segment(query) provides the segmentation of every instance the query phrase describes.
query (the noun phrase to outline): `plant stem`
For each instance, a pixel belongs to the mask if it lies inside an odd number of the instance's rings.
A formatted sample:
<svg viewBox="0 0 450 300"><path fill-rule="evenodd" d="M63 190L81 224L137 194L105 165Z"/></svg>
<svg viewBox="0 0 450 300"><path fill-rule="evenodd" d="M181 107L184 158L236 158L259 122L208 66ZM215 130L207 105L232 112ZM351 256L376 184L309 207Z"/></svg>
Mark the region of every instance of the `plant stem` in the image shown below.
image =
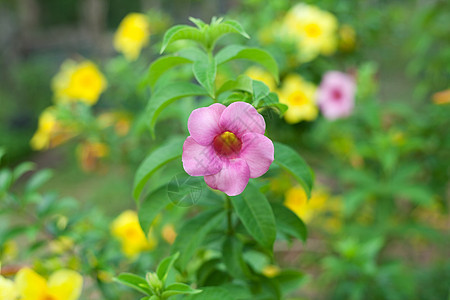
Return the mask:
<svg viewBox="0 0 450 300"><path fill-rule="evenodd" d="M233 233L232 215L232 207L231 200L229 196L226 196L226 201L227 217L228 231L228 235L232 235Z"/></svg>

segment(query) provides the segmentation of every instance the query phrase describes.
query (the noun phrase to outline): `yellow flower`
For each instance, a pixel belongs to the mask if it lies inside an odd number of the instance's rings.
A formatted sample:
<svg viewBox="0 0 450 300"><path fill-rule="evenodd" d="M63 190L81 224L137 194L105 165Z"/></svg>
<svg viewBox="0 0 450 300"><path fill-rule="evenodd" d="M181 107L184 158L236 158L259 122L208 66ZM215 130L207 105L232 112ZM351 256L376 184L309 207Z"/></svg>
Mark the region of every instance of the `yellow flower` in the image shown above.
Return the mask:
<svg viewBox="0 0 450 300"><path fill-rule="evenodd" d="M114 46L117 51L122 52L125 56L127 60L132 61L136 60L140 53L142 48L146 46L149 42L150 32L149 27L149 21L146 15L137 13L130 13L124 18L120 24L114 37Z"/></svg>
<svg viewBox="0 0 450 300"><path fill-rule="evenodd" d="M50 242L49 245L51 251L56 254L61 254L73 248L74 247L74 243L73 239L67 236L61 236L56 239Z"/></svg>
<svg viewBox="0 0 450 300"><path fill-rule="evenodd" d="M0 300L13 300L17 299L18 295L18 292L16 287L13 281L5 278L4 277L0 275Z"/></svg>
<svg viewBox="0 0 450 300"><path fill-rule="evenodd" d="M172 244L175 240L177 236L177 234L172 224L166 224L162 229L162 233L161 233L163 238L167 243Z"/></svg>
<svg viewBox="0 0 450 300"><path fill-rule="evenodd" d="M41 114L39 118L38 124L38 128L32 138L30 142L32 149L37 150L42 150L58 146L59 145L76 135L77 131L73 126L65 126L57 119L56 114L56 108L52 106L45 109Z"/></svg>
<svg viewBox="0 0 450 300"><path fill-rule="evenodd" d="M134 211L128 210L125 211L116 218L111 225L111 229L112 235L118 239L122 246L122 252L127 256L132 258L144 251L154 249L156 245L156 241L150 230L147 238L144 233L140 226L137 214Z"/></svg>
<svg viewBox="0 0 450 300"><path fill-rule="evenodd" d="M303 120L311 121L317 118L318 114L318 108L315 100L316 90L316 86L313 84L304 80L301 76L294 74L289 74L284 80L281 88L278 94L280 101L288 106L288 109L284 115L284 117L287 122L292 124L297 123Z"/></svg>
<svg viewBox="0 0 450 300"><path fill-rule="evenodd" d="M355 48L356 33L354 29L349 25L345 24L340 27L339 32L340 41L339 46L342 51L350 52L351 51Z"/></svg>
<svg viewBox="0 0 450 300"><path fill-rule="evenodd" d="M294 212L296 214L306 223L309 223L313 218L315 216L326 208L325 204L327 201L328 197L325 193L319 192L313 192L312 196L308 201L304 188L297 186L291 188L286 192L284 205Z"/></svg>
<svg viewBox="0 0 450 300"><path fill-rule="evenodd" d="M269 278L272 278L276 276L280 273L280 268L278 266L272 265L266 265L262 271L262 274Z"/></svg>
<svg viewBox="0 0 450 300"><path fill-rule="evenodd" d="M335 52L337 44L337 33L338 21L334 15L328 12L321 10L314 6L303 4L298 4L291 8L284 18L283 28L289 38L293 40L297 45L300 51L300 59L305 62L313 59L320 54L329 55L333 54Z"/></svg>
<svg viewBox="0 0 450 300"><path fill-rule="evenodd" d="M78 63L72 60L67 60L62 65L58 74L56 74L52 81L52 86L55 96L55 101L58 103L66 103L79 101L89 105L94 105L98 100L101 94L106 88L107 82L103 74L98 69L96 65L90 61L86 60L82 62Z"/></svg>
<svg viewBox="0 0 450 300"><path fill-rule="evenodd" d="M89 172L95 170L99 165L99 160L102 158L107 156L109 152L109 148L106 144L98 142L92 142L86 141L78 146L77 151L77 155L82 168L84 171Z"/></svg>
<svg viewBox="0 0 450 300"><path fill-rule="evenodd" d="M0 261L11 261L15 259L17 257L18 253L18 247L17 243L13 240L8 240L2 245L4 246L0 247L0 251L2 254L0 257Z"/></svg>
<svg viewBox="0 0 450 300"><path fill-rule="evenodd" d="M245 75L249 76L251 79L260 81L264 83L268 86L271 91L274 91L276 88L276 83L274 77L268 72L261 68L256 66L252 66L245 71Z"/></svg>
<svg viewBox="0 0 450 300"><path fill-rule="evenodd" d="M436 104L441 105L446 104L450 104L450 89L446 89L448 90L441 91L434 94L433 95L433 102Z"/></svg>
<svg viewBox="0 0 450 300"><path fill-rule="evenodd" d="M18 291L22 300L75 300L79 298L82 290L83 280L81 275L74 271L66 269L62 269L55 272L49 277L48 281L32 270L28 268L22 268L17 274L15 280Z"/></svg>
<svg viewBox="0 0 450 300"><path fill-rule="evenodd" d="M118 136L123 136L127 135L130 129L131 125L131 116L125 112L121 112L117 111L119 112L106 112L99 115L97 119L100 126L100 127L105 128L112 126L114 126L114 130Z"/></svg>

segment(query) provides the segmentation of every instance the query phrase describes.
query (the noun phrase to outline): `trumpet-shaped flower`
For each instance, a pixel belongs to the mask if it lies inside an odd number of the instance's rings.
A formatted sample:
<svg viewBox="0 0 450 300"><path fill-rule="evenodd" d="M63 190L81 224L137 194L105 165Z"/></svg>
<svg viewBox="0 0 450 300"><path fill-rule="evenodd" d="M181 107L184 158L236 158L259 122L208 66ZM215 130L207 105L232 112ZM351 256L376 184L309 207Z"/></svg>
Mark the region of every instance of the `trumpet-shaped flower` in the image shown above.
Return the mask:
<svg viewBox="0 0 450 300"><path fill-rule="evenodd" d="M127 60L132 61L136 60L138 58L142 48L146 46L149 42L150 32L149 27L149 21L147 16L143 14L135 13L130 13L124 18L120 24L114 37L114 46L116 50L123 53Z"/></svg>
<svg viewBox="0 0 450 300"><path fill-rule="evenodd" d="M316 102L315 102L316 86L311 83L306 81L298 75L294 74L289 74L284 80L281 88L278 94L280 102L287 105L288 109L284 115L284 117L287 122L292 124L297 123L303 120L311 121L317 118L318 112L318 108Z"/></svg>
<svg viewBox="0 0 450 300"><path fill-rule="evenodd" d="M266 173L274 159L274 147L272 141L264 136L265 130L265 120L252 105L244 102L234 102L227 107L217 103L210 106L196 109L191 114L188 120L188 129L191 135L184 141L182 158L184 170L191 176L202 176L209 187L225 192L229 196L237 195L243 192L250 178L256 178Z"/></svg>
<svg viewBox="0 0 450 300"><path fill-rule="evenodd" d="M336 50L337 44L337 32L338 23L336 17L331 13L321 10L317 7L305 4L298 4L291 8L285 17L283 27L288 36L297 43L300 53L300 57L302 61L309 61L313 59L319 54L330 55Z"/></svg>
<svg viewBox="0 0 450 300"><path fill-rule="evenodd" d="M99 165L99 160L102 158L107 156L109 152L109 148L106 144L99 142L94 142L86 141L78 146L77 151L77 155L82 168L84 171L89 172L95 170Z"/></svg>
<svg viewBox="0 0 450 300"><path fill-rule="evenodd" d="M59 73L52 79L52 88L55 94L55 101L58 103L64 103L80 101L88 105L94 105L98 100L101 94L106 88L107 82L103 74L99 70L95 64L90 61L85 61L78 63L72 60L67 60L62 65Z"/></svg>
<svg viewBox="0 0 450 300"><path fill-rule="evenodd" d="M16 287L13 281L5 278L4 277L0 275L0 300L13 300L17 299L18 295L18 292Z"/></svg>
<svg viewBox="0 0 450 300"><path fill-rule="evenodd" d="M150 231L147 238L141 227L136 212L129 210L125 211L116 218L111 225L111 229L112 235L118 239L122 246L122 252L127 256L131 258L135 256L144 251L153 249L156 245L156 241Z"/></svg>
<svg viewBox="0 0 450 300"><path fill-rule="evenodd" d="M76 128L72 126L66 126L61 123L58 119L56 115L56 108L51 106L44 110L41 114L39 118L38 124L38 128L32 138L30 142L32 149L37 150L42 150L57 146L61 144L77 134Z"/></svg>
<svg viewBox="0 0 450 300"><path fill-rule="evenodd" d="M15 281L21 300L75 300L79 298L81 293L83 282L82 276L75 271L64 269L59 270L50 275L49 279L47 280L29 268L23 268L16 275Z"/></svg>
<svg viewBox="0 0 450 300"><path fill-rule="evenodd" d="M335 71L331 71L326 73L323 78L317 93L318 103L323 114L327 118L332 120L344 117L349 116L353 110L354 106L355 89L356 88L354 79L347 74Z"/></svg>
<svg viewBox="0 0 450 300"><path fill-rule="evenodd" d="M267 85L272 92L276 89L276 83L274 77L268 72L261 68L256 66L252 66L245 71L245 75L249 76L251 79L260 81Z"/></svg>
<svg viewBox="0 0 450 300"><path fill-rule="evenodd" d="M177 234L173 225L174 224L166 224L162 229L161 234L163 238L167 243L172 244L173 244L176 238Z"/></svg>
<svg viewBox="0 0 450 300"><path fill-rule="evenodd" d="M315 218L320 218L320 223L323 228L329 231L333 231L340 228L341 222L340 215L341 209L340 204L341 202L334 199L333 201L326 192L320 190L318 191L313 191L312 195L309 201L303 188L298 186L291 187L287 192L286 191L284 205L294 212L300 218L306 223L311 223Z"/></svg>

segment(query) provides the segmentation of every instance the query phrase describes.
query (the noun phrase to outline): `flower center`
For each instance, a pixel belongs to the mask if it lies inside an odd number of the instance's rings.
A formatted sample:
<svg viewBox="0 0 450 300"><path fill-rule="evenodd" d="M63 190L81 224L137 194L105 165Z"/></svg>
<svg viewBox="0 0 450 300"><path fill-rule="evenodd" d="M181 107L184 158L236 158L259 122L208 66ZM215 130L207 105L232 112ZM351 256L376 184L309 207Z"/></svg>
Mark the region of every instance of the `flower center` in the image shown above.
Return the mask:
<svg viewBox="0 0 450 300"><path fill-rule="evenodd" d="M335 102L339 102L342 98L342 93L340 89L333 89L331 95L332 93L332 98Z"/></svg>
<svg viewBox="0 0 450 300"><path fill-rule="evenodd" d="M299 91L295 91L297 92L294 92L290 95L289 96L288 100L289 104L297 106L304 105L308 103L308 100L306 96L303 92Z"/></svg>
<svg viewBox="0 0 450 300"><path fill-rule="evenodd" d="M314 23L310 23L305 26L305 31L307 36L313 38L315 38L321 35L322 30L321 29L318 25Z"/></svg>
<svg viewBox="0 0 450 300"><path fill-rule="evenodd" d="M219 135L214 138L213 145L214 149L219 155L228 156L233 154L237 154L241 150L242 144L242 142L232 132L226 131Z"/></svg>

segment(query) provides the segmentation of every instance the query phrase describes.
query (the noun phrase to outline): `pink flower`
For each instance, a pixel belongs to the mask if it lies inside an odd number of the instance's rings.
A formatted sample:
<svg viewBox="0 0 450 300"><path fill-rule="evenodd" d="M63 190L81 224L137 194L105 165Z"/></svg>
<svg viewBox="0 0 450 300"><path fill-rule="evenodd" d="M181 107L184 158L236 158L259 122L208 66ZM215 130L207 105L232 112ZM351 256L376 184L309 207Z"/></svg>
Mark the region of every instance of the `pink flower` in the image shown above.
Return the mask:
<svg viewBox="0 0 450 300"><path fill-rule="evenodd" d="M274 159L274 147L272 141L264 136L265 128L265 121L252 105L244 102L234 102L227 107L217 103L210 106L196 109L191 114L188 121L188 129L191 135L184 141L182 159L184 170L191 176L202 176L209 187L225 192L228 196L234 196L243 192L250 178L256 178L266 173Z"/></svg>
<svg viewBox="0 0 450 300"><path fill-rule="evenodd" d="M353 110L354 106L354 98L356 86L353 78L347 74L336 71L330 71L325 74L323 78L317 93L318 103L323 114L326 118L332 120L349 116Z"/></svg>

